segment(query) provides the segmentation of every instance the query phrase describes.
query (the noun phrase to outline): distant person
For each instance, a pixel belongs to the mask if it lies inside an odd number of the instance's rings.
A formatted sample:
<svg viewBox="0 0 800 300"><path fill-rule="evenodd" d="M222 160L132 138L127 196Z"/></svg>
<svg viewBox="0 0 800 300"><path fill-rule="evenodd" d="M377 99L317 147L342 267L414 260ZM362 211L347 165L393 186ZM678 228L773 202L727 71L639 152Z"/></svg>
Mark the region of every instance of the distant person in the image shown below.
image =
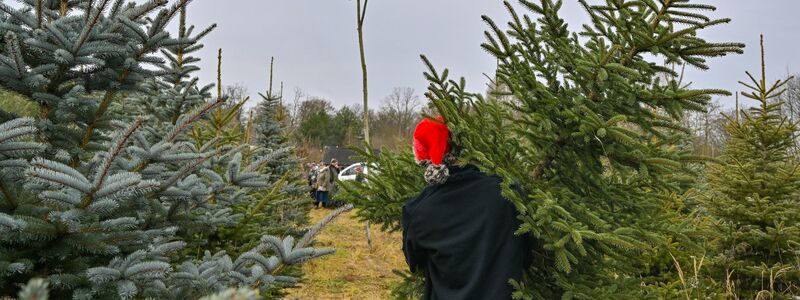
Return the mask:
<svg viewBox="0 0 800 300"><path fill-rule="evenodd" d="M417 161L425 167L424 177L428 185L420 194L404 203L402 220L404 253L411 272L422 271L425 277L424 299L510 299L513 291L508 279L521 280L528 259L531 255L527 237L513 234L520 226L516 209L511 202L501 196L501 178L487 175L474 166L460 163L457 158L457 152L449 139L450 133L441 116L438 121L426 119L419 123L415 129L413 147Z"/></svg>
<svg viewBox="0 0 800 300"><path fill-rule="evenodd" d="M336 159L332 159L330 164L329 164L324 168L322 169L317 177L317 198L318 206L329 207L331 200L331 194L335 189L335 182L337 178L338 174L338 162Z"/></svg>
<svg viewBox="0 0 800 300"><path fill-rule="evenodd" d="M339 174L342 170L342 166L338 162L336 159L332 159L329 166L329 170L330 174L333 179L333 189L329 191L329 207L338 207L339 205L337 201L335 200L338 189L338 180Z"/></svg>
<svg viewBox="0 0 800 300"><path fill-rule="evenodd" d="M334 173L331 173L336 177L338 177L338 172L340 171L340 167L337 159L332 159L329 166L330 166L334 167L330 170Z"/></svg>
<svg viewBox="0 0 800 300"><path fill-rule="evenodd" d="M308 169L307 179L311 198L315 200L315 205L317 205L317 189L316 182L318 174L318 167L316 164L312 163L308 163L307 165Z"/></svg>
<svg viewBox="0 0 800 300"><path fill-rule="evenodd" d="M355 167L355 180L360 183L363 183L366 179L364 171L364 167L362 165L358 165L360 166Z"/></svg>
<svg viewBox="0 0 800 300"><path fill-rule="evenodd" d="M314 168L314 164L312 163L306 163L305 165L305 169L307 173L307 178L306 176L308 186L312 186L312 177Z"/></svg>

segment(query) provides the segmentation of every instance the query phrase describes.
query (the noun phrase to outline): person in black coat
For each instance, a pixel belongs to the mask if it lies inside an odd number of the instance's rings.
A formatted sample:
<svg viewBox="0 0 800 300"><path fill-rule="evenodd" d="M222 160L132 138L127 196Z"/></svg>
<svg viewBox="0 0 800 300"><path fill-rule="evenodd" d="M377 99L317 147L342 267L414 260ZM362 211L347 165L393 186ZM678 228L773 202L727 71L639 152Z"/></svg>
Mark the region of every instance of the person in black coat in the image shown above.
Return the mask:
<svg viewBox="0 0 800 300"><path fill-rule="evenodd" d="M425 299L510 299L514 288L509 283L510 279L520 280L531 255L528 237L513 234L520 227L515 206L501 195L501 178L487 175L471 164L459 165L449 144L449 130L440 120L423 120L417 127L414 134L414 150L418 161L426 167L425 176L428 186L418 195L405 203L402 220L403 234L403 248L406 260L412 272L423 271L425 276Z"/></svg>

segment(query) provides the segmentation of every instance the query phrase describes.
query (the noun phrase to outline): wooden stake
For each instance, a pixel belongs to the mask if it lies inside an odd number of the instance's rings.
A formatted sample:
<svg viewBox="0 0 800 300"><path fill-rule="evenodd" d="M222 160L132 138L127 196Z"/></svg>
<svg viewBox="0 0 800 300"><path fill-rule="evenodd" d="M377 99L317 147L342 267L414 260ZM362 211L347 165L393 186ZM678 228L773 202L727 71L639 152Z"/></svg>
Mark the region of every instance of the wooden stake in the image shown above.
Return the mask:
<svg viewBox="0 0 800 300"><path fill-rule="evenodd" d="M179 38L185 38L186 36L186 6L182 6L180 9L179 26ZM182 67L184 52L183 53L184 49L182 45L178 49L177 54L177 58L176 56L178 67Z"/></svg>
<svg viewBox="0 0 800 300"><path fill-rule="evenodd" d="M250 109L247 124L245 130L245 143L248 144L252 145L253 144L252 139L253 134L252 130L253 122L253 109Z"/></svg>
<svg viewBox="0 0 800 300"><path fill-rule="evenodd" d="M68 0L61 0L60 3L60 16L66 16L68 9Z"/></svg>
<svg viewBox="0 0 800 300"><path fill-rule="evenodd" d="M739 123L740 117L739 96L739 92L736 92L735 99L735 107L736 111L735 112L735 120L738 124Z"/></svg>
<svg viewBox="0 0 800 300"><path fill-rule="evenodd" d="M41 28L42 27L43 19L43 5L42 1L44 0L37 0L36 4L37 24L37 28Z"/></svg>
<svg viewBox="0 0 800 300"><path fill-rule="evenodd" d="M373 249L372 242L370 226L370 222L368 220L365 225L365 233L368 244L368 247L371 251Z"/></svg>
<svg viewBox="0 0 800 300"><path fill-rule="evenodd" d="M217 98L220 99L222 98L222 85L221 76L222 56L222 48L219 48L218 53L217 77Z"/></svg>
<svg viewBox="0 0 800 300"><path fill-rule="evenodd" d="M271 57L270 67L269 78L269 82L268 97L273 97L272 93L273 87L273 71L274 61L274 57Z"/></svg>
<svg viewBox="0 0 800 300"><path fill-rule="evenodd" d="M279 99L279 103L282 107L283 93L284 87L284 83L282 80L280 84Z"/></svg>
<svg viewBox="0 0 800 300"><path fill-rule="evenodd" d="M283 94L284 84L281 80L280 87L280 89L278 97L279 103L277 110L277 119L282 123L284 123L286 118L285 113L285 111L283 105Z"/></svg>

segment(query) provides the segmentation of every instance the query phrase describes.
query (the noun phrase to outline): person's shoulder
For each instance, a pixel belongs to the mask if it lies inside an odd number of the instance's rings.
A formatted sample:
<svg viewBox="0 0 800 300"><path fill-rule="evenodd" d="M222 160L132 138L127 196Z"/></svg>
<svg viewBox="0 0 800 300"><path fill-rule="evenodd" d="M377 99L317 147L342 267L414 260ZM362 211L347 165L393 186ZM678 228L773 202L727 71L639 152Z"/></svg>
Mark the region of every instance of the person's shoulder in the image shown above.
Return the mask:
<svg viewBox="0 0 800 300"><path fill-rule="evenodd" d="M502 192L503 178L494 174L489 174L479 170L476 168L472 168L467 176L466 176L451 188L454 189L454 193L464 196L464 199L471 199L482 202L489 198L496 199L503 199Z"/></svg>
<svg viewBox="0 0 800 300"><path fill-rule="evenodd" d="M486 188L490 186L495 186L499 187L503 180L500 176L493 174L489 174L472 165L468 165L470 166L464 167L467 171L464 177L464 184L474 188Z"/></svg>
<svg viewBox="0 0 800 300"><path fill-rule="evenodd" d="M418 194L406 200L403 206L404 212L411 212L415 210L419 205L425 201L424 199L429 197L434 186L427 186Z"/></svg>
<svg viewBox="0 0 800 300"><path fill-rule="evenodd" d="M501 177L495 174L488 174L482 171L478 171L478 174L476 175L476 179L482 182L490 183L494 184L502 182L503 180Z"/></svg>

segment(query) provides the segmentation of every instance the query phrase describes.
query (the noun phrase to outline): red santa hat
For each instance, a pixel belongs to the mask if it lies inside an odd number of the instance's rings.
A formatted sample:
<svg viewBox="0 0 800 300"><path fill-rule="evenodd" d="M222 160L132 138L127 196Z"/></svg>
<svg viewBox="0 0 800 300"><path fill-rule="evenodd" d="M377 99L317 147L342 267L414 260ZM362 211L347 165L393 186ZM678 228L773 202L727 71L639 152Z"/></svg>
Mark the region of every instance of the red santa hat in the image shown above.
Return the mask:
<svg viewBox="0 0 800 300"><path fill-rule="evenodd" d="M432 119L425 118L415 127L413 146L415 157L418 163L426 166L425 180L430 184L440 184L444 183L449 175L448 167L444 164L445 156L450 150L449 142L450 132L445 122L443 117L439 116Z"/></svg>

